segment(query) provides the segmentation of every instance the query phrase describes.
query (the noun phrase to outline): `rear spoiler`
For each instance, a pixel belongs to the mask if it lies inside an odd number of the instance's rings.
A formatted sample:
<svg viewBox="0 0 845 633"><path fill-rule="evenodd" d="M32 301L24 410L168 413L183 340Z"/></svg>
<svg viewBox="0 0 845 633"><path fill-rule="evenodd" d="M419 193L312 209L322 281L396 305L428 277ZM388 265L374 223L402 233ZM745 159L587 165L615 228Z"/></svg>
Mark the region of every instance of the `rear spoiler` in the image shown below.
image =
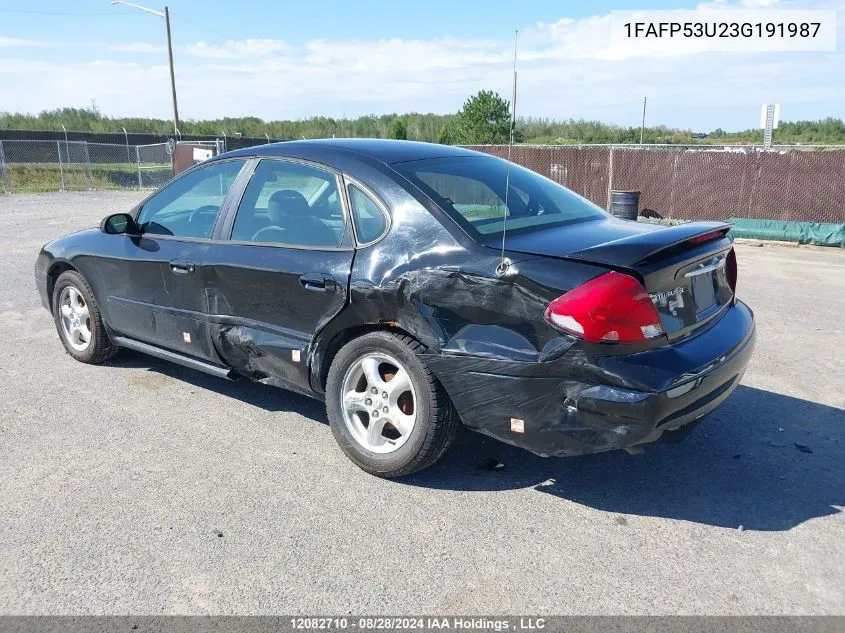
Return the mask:
<svg viewBox="0 0 845 633"><path fill-rule="evenodd" d="M733 226L729 223L708 221L709 222L690 222L628 236L571 253L566 258L619 267L628 267L669 256L672 250L696 247L702 244L723 239Z"/></svg>

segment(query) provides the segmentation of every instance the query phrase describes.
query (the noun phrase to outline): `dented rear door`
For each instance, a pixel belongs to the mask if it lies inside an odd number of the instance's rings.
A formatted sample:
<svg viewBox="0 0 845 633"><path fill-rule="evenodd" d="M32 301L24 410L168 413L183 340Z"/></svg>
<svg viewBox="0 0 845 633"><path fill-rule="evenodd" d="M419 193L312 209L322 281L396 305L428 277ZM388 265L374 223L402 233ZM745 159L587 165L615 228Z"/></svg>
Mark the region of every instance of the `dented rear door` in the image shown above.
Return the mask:
<svg viewBox="0 0 845 633"><path fill-rule="evenodd" d="M341 193L339 174L317 165L285 160L260 160L252 174L236 209L230 210L227 233L210 246L203 273L213 343L225 363L257 380L293 389L309 391L308 360L314 337L347 304L349 280L354 254L354 242Z"/></svg>
<svg viewBox="0 0 845 633"><path fill-rule="evenodd" d="M211 247L206 267L206 288L213 340L218 352L227 364L248 374L255 379L282 386L308 388L307 358L314 335L343 308L347 300L349 275L354 251L324 251L268 246L217 243Z"/></svg>

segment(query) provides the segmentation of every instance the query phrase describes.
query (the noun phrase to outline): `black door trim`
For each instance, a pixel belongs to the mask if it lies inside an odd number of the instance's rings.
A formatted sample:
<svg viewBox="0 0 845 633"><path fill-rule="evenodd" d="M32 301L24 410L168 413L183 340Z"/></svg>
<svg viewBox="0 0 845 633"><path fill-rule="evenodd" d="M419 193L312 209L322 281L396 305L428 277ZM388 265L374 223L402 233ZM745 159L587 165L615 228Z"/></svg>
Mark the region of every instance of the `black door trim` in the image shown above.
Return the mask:
<svg viewBox="0 0 845 633"><path fill-rule="evenodd" d="M234 380L231 369L227 367L216 365L197 359L163 348L122 336L112 335L110 338L115 345L137 351L172 362L228 380Z"/></svg>

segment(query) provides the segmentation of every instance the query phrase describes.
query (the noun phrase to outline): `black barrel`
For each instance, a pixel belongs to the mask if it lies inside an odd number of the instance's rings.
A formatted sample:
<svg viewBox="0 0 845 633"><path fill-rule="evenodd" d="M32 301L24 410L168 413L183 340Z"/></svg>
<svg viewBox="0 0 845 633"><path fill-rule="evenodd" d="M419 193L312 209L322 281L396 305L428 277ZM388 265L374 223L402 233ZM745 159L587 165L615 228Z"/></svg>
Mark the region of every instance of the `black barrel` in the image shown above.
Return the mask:
<svg viewBox="0 0 845 633"><path fill-rule="evenodd" d="M612 215L621 219L636 221L638 217L640 193L640 191L625 191L611 190L611 196L610 211Z"/></svg>

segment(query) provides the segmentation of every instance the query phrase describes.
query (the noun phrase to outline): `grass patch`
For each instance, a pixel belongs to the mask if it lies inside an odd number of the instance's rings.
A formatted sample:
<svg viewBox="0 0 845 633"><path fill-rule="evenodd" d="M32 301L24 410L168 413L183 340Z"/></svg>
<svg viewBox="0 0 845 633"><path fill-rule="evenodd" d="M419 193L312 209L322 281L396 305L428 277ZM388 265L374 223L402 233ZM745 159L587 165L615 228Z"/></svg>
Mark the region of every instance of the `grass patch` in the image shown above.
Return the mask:
<svg viewBox="0 0 845 633"><path fill-rule="evenodd" d="M6 170L9 188L13 193L22 192L40 192L61 190L116 189L139 188L138 171L137 167L123 163L92 163L90 170L90 180L88 169L85 163L70 163L60 166L56 163L6 163ZM169 164L142 168L141 173L141 184L145 187L157 187L168 181L173 175Z"/></svg>

